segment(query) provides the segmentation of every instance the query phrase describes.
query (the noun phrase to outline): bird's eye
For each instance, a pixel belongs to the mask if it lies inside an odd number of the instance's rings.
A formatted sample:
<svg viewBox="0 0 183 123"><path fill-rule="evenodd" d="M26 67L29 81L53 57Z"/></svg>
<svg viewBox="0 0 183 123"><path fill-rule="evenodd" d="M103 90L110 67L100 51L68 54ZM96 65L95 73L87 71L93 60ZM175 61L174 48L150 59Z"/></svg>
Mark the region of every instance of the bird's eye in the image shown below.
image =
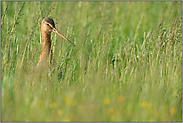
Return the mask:
<svg viewBox="0 0 183 123"><path fill-rule="evenodd" d="M49 26L48 22L47 25L48 26Z"/></svg>

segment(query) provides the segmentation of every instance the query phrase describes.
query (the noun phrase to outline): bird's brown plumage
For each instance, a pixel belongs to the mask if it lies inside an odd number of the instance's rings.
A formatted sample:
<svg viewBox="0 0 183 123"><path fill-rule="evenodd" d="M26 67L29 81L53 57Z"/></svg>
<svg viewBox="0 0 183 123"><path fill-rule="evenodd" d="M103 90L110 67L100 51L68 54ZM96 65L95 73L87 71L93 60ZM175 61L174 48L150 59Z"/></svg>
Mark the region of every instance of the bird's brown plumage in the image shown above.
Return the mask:
<svg viewBox="0 0 183 123"><path fill-rule="evenodd" d="M74 46L75 46L75 45L61 34L58 31L55 27L55 23L54 23L53 19L47 17L43 19L42 22L41 32L43 40L44 40L42 47L42 53L39 61L36 66L39 66L42 62L47 61L49 61L50 52L51 54L51 58L50 60L52 60L52 56L51 43L51 32L54 32L55 33L70 43Z"/></svg>

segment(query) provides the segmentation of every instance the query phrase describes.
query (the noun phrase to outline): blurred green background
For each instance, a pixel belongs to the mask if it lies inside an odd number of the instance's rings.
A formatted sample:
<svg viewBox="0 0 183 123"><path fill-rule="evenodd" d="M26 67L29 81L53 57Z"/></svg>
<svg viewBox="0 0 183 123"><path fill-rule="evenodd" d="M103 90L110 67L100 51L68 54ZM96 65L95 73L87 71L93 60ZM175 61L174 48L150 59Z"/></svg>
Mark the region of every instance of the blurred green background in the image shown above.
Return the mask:
<svg viewBox="0 0 183 123"><path fill-rule="evenodd" d="M182 121L182 20L182 1L166 1L160 2L156 1L132 2L119 1L119 2L76 1L72 2L60 1L43 2L28 1L24 2L8 1L1 1L1 121L102 121L146 121L162 122L173 121ZM32 70L39 60L42 49L41 22L44 17L49 17L54 20L56 28L67 38L73 42L76 46L74 47L52 32L52 41L53 57L59 68L53 71L52 68L41 70L46 74L35 73L36 77L32 75ZM63 77L58 80L58 75L62 72Z"/></svg>

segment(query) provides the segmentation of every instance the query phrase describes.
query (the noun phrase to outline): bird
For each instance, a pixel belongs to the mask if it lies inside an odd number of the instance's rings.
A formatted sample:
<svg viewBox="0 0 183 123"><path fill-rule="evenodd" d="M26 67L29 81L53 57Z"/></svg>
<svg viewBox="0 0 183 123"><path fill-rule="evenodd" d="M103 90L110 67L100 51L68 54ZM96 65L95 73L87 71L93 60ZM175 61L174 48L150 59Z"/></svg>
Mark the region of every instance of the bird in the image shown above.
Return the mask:
<svg viewBox="0 0 183 123"><path fill-rule="evenodd" d="M58 30L56 29L55 24L52 18L47 17L42 20L41 30L41 34L44 41L43 40L42 49L42 53L40 59L37 64L36 67L40 66L40 64L42 64L44 62L49 61L49 56L51 56L50 61L51 63L52 59L53 53L52 54L51 45L51 32L53 32L64 39L65 40L67 41L74 46L76 45L74 44L69 40L61 34L60 34Z"/></svg>
<svg viewBox="0 0 183 123"><path fill-rule="evenodd" d="M42 80L42 76L48 74L49 77L50 75L51 74L47 71L51 71L49 70L51 64L51 69L52 73L54 71L56 67L54 68L55 65L52 62L52 58L53 54L51 48L51 32L53 32L64 39L65 40L67 41L74 46L76 45L73 43L61 34L60 34L58 30L56 29L55 24L52 18L47 17L42 20L41 29L41 33L43 41L42 47L42 51L40 59L36 65L33 69L31 73L31 78L33 78L39 80L37 81ZM62 76L62 72L59 72L58 77L59 81ZM31 85L34 84L34 79L31 84ZM59 69L59 65L58 68L56 69Z"/></svg>

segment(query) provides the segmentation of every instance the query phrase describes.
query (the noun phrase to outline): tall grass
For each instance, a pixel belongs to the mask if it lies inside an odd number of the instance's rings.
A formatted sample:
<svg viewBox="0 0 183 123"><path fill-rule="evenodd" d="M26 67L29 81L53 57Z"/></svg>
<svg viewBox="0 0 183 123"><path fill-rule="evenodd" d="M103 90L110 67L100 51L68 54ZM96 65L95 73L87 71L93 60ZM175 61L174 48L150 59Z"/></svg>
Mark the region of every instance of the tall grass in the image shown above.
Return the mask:
<svg viewBox="0 0 183 123"><path fill-rule="evenodd" d="M1 121L178 121L182 121L182 5L182 1L174 2L80 2L9 2L2 1L1 4L1 117ZM42 74L30 72L39 60L42 48L41 25L41 20L46 17L51 17L55 22L56 28L66 37L77 45L74 47L56 35L52 33L52 47L54 56L54 60L59 69L52 72L52 69L42 69ZM62 77L58 79L59 72L62 72Z"/></svg>

